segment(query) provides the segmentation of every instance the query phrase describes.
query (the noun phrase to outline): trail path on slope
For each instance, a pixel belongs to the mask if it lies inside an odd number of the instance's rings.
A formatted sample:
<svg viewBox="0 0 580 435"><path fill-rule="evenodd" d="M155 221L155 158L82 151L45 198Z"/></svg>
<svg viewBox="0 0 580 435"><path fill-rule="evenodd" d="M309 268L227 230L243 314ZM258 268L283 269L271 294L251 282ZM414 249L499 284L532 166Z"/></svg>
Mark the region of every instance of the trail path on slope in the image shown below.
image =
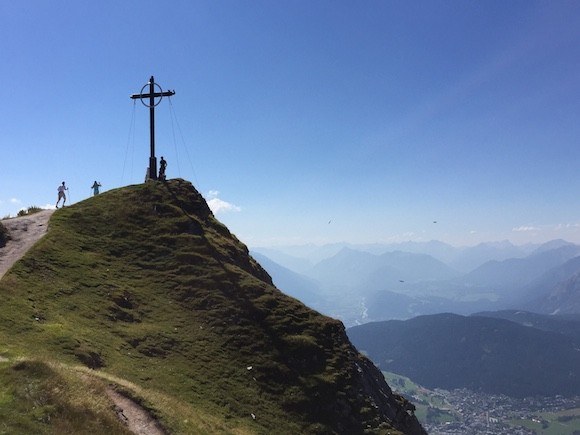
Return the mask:
<svg viewBox="0 0 580 435"><path fill-rule="evenodd" d="M6 228L11 239L7 242L5 247L0 248L0 280L13 264L23 256L40 238L46 234L48 227L48 221L55 210L45 210L33 214L1 221Z"/></svg>
<svg viewBox="0 0 580 435"><path fill-rule="evenodd" d="M138 435L165 435L165 432L161 428L158 423L145 409L129 398L116 391L112 388L107 388L107 394L117 407L115 409L120 420L124 422L130 431Z"/></svg>
<svg viewBox="0 0 580 435"><path fill-rule="evenodd" d="M10 238L5 247L0 248L0 279L35 243L47 233L49 219L55 210L45 210L29 215L0 221L8 231ZM142 407L132 400L110 388L106 392L115 405L118 417L126 424L130 431L138 435L164 435L164 432L154 418ZM0 362L8 360L0 356Z"/></svg>

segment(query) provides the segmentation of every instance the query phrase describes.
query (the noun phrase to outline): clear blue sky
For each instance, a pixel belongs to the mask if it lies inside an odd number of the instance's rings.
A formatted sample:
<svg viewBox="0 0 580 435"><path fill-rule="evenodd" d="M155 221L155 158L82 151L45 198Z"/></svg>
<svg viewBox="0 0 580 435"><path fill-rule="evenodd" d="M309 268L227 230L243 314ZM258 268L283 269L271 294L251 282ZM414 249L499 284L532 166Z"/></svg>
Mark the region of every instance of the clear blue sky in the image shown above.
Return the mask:
<svg viewBox="0 0 580 435"><path fill-rule="evenodd" d="M558 237L580 243L580 2L571 1L291 1L62 1L0 0L0 87L0 144L2 152L0 215L15 214L22 206L55 204L57 185L66 180L73 203L89 197L95 179L107 190L143 181L149 155L148 110L130 99L153 75L163 88L177 91L171 102L163 100L157 109L157 152L168 160L168 177L188 178L213 205L219 218L248 246L346 241L356 243L439 239L459 246L508 238L516 243L539 242Z"/></svg>

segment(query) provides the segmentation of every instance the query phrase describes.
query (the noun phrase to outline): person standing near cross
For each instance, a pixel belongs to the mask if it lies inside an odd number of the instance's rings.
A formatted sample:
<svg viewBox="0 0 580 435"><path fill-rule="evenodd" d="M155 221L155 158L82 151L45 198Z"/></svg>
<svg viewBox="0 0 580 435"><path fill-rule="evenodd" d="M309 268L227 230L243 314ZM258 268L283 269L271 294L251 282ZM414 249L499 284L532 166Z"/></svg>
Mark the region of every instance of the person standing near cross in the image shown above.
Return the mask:
<svg viewBox="0 0 580 435"><path fill-rule="evenodd" d="M165 170L166 172L167 162L162 155L160 161L160 163L159 177L158 177L160 181L165 181L166 179Z"/></svg>

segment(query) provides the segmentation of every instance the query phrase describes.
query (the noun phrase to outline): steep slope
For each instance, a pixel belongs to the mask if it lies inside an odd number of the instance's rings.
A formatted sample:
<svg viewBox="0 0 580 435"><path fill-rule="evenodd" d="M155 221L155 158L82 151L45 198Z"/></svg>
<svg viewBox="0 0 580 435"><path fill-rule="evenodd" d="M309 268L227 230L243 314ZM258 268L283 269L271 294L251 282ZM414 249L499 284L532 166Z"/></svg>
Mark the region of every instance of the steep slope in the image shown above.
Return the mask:
<svg viewBox="0 0 580 435"><path fill-rule="evenodd" d="M572 338L557 333L524 326L507 320L482 317L465 317L452 314L439 314L419 317L405 321L392 321L380 322L348 328L349 337L360 350L365 352L384 370L404 375L429 388L462 388L517 397L536 395L580 395L580 353Z"/></svg>
<svg viewBox="0 0 580 435"><path fill-rule="evenodd" d="M33 358L54 367L70 367L80 363L93 369L95 375L121 386L147 406L170 433L396 433L424 433L417 421L408 411L413 406L392 393L379 371L350 344L341 323L316 313L274 287L268 274L248 254L247 248L215 219L203 199L191 184L179 179L164 183L155 182L113 190L56 212L50 221L48 234L23 257L0 281L3 303L0 309L0 354L12 361L17 357ZM52 421L49 417L45 423L50 433Z"/></svg>

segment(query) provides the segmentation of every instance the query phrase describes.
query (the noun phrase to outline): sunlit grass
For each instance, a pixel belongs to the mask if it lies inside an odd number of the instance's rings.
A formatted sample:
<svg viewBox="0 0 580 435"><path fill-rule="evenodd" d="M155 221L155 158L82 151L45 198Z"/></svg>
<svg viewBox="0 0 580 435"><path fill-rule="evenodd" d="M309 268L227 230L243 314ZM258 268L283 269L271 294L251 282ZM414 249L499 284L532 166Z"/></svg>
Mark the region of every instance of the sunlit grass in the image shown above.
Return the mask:
<svg viewBox="0 0 580 435"><path fill-rule="evenodd" d="M122 434L130 433L111 411L111 405L105 394L103 381L89 379L83 380L63 370L56 369L42 361L30 360L22 360L14 362L0 362L0 433L13 434L51 433L56 434L70 433L81 434L99 433Z"/></svg>

